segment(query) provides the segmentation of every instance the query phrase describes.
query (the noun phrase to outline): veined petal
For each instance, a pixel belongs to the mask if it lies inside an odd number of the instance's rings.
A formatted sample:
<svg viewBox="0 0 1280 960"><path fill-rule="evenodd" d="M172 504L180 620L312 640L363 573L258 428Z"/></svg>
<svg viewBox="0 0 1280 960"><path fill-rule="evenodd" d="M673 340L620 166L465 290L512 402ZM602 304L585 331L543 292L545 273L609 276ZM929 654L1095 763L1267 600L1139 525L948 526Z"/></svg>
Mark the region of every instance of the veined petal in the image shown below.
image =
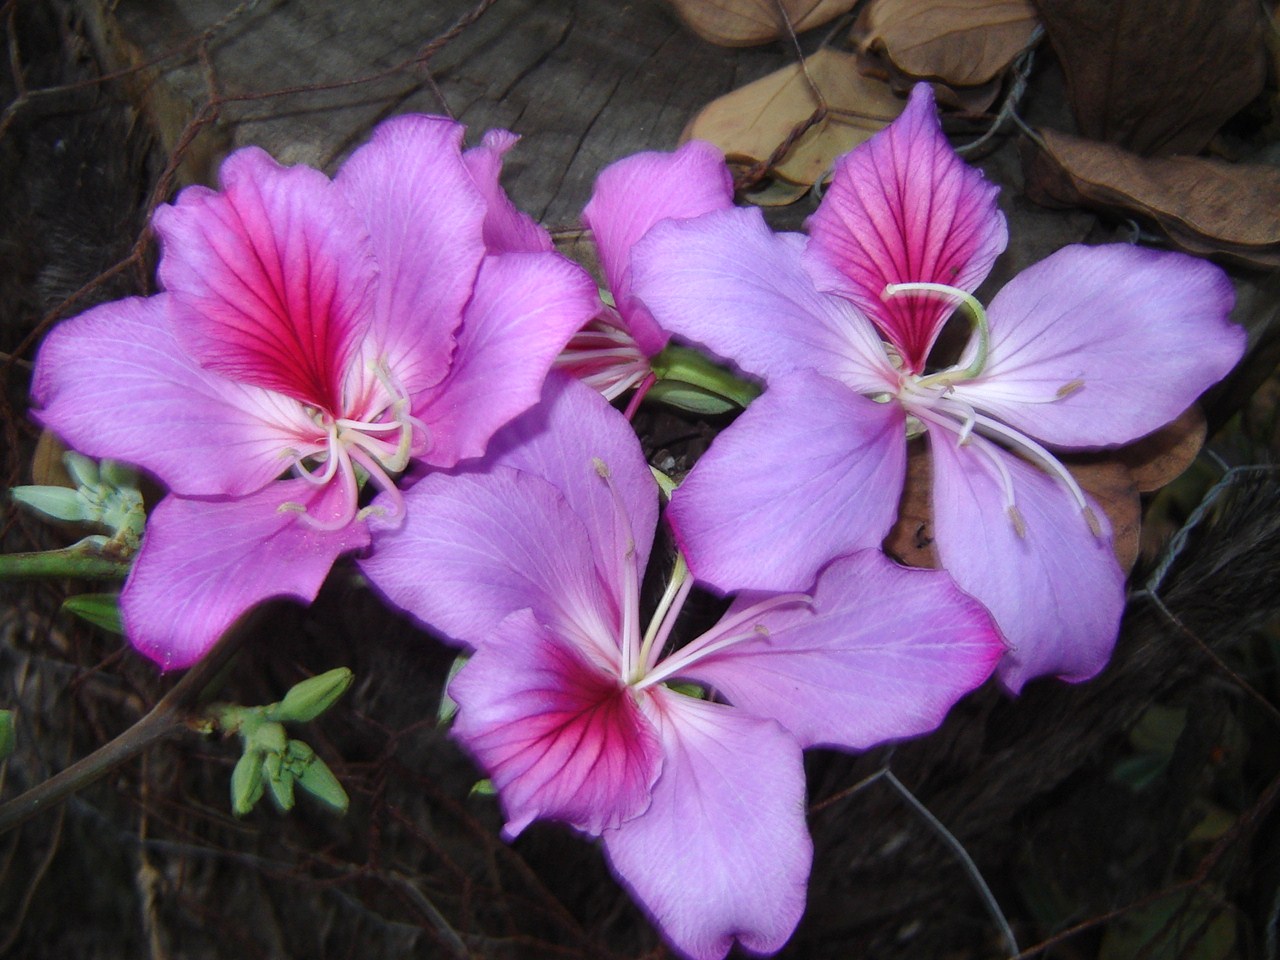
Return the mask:
<svg viewBox="0 0 1280 960"><path fill-rule="evenodd" d="M516 611L531 608L537 619L564 635L573 635L604 664L618 663L619 609L619 583L600 580L587 530L563 495L544 479L505 466L495 466L484 472L456 475L431 473L404 493L405 513L402 523L371 517L374 548L360 563L361 570L389 601L453 640L481 649L501 621Z"/></svg>
<svg viewBox="0 0 1280 960"><path fill-rule="evenodd" d="M548 252L554 248L549 233L529 216L518 209L502 188L500 181L503 157L520 139L516 134L499 129L486 132L480 146L464 151L463 160L486 201L484 236L486 247L490 253L519 252Z"/></svg>
<svg viewBox="0 0 1280 960"><path fill-rule="evenodd" d="M796 235L774 234L764 222L760 209L737 208L709 213L690 221L668 221L658 224L635 246L632 260L634 293L646 304L662 328L705 347L749 373L769 379L796 369L811 369L841 380L860 392L890 391L898 381L872 324L841 298L819 292L803 264L803 246Z"/></svg>
<svg viewBox="0 0 1280 960"><path fill-rule="evenodd" d="M733 182L720 149L700 141L689 141L673 153L647 152L631 155L608 166L598 175L591 198L583 212L583 220L593 234L608 286L619 309L642 352L651 357L661 351L670 337L655 321L643 303L632 295L631 270L631 248L658 222L667 218L686 219L733 206Z"/></svg>
<svg viewBox="0 0 1280 960"><path fill-rule="evenodd" d="M461 150L463 127L445 118L409 114L387 120L375 128L369 142L353 152L334 180L334 188L365 225L380 272L373 307L373 323L351 392L353 397L365 397L375 384L369 365L382 361L405 391L412 395L443 380L453 356L453 340L485 250L483 235L486 204L463 160Z"/></svg>
<svg viewBox="0 0 1280 960"><path fill-rule="evenodd" d="M1010 647L997 669L1002 682L1015 693L1034 676L1055 675L1072 682L1090 679L1105 666L1115 642L1124 603L1124 577L1112 550L1105 514L1095 506L1092 511L1104 535L1095 537L1074 498L1051 476L976 435L964 446L957 446L954 433L932 426L929 431L933 471L933 504L936 545L943 566L961 588L988 607ZM1018 517L1010 516L998 466L1007 471Z"/></svg>
<svg viewBox="0 0 1280 960"><path fill-rule="evenodd" d="M812 250L845 277L839 289L864 311L898 349L911 372L920 373L937 334L955 306L930 295L901 294L884 301L881 296L888 283L937 282L973 292L1007 244L1007 226L994 201L999 188L985 181L981 171L964 163L943 136L929 85L921 82L913 90L907 107L895 122L836 162L834 177L817 212L807 221Z"/></svg>
<svg viewBox="0 0 1280 960"><path fill-rule="evenodd" d="M174 331L185 349L203 366L239 381L275 390L338 415L341 408L343 383L368 328L375 266L365 230L319 171L303 166L284 168L259 148L249 147L230 155L220 170L221 193L195 186L182 191L175 204L158 208L152 221L164 247L158 272L162 286L190 310Z"/></svg>
<svg viewBox="0 0 1280 960"><path fill-rule="evenodd" d="M808 590L819 568L837 555L879 545L895 520L905 472L905 415L897 403L876 403L823 376L803 371L773 380L767 391L718 437L674 495L668 515L695 578L717 589Z"/></svg>
<svg viewBox="0 0 1280 960"><path fill-rule="evenodd" d="M736 940L753 953L774 953L786 943L803 913L813 850L804 819L804 777L799 744L773 721L760 719L725 705L697 700L660 688L653 691L650 713L660 729L664 753L662 773L652 790L652 801L646 813L604 833L605 848L614 870L677 951L696 960L720 960Z"/></svg>
<svg viewBox="0 0 1280 960"><path fill-rule="evenodd" d="M301 521L296 512L280 510L282 502L297 502L320 520L347 509L339 484L318 488L303 480L278 482L246 498L215 501L198 501L169 496L149 516L143 546L120 599L126 634L137 649L167 670L187 667L202 657L241 614L264 599L287 595L306 603L313 600L338 555L365 546L370 536L363 522L330 531L318 530Z"/></svg>
<svg viewBox="0 0 1280 960"><path fill-rule="evenodd" d="M172 333L172 301L168 293L145 299L131 298L104 304L53 328L38 354L32 390L40 420L80 453L130 462L154 473L174 492L183 495L246 495L271 482L290 466L284 451L306 447L309 440L323 441L323 435L296 400L271 391L235 382L200 368L179 346Z"/></svg>
<svg viewBox="0 0 1280 960"><path fill-rule="evenodd" d="M537 402L552 362L575 331L594 315L598 301L596 286L584 269L556 254L513 253L486 258L464 316L453 364L445 381L426 392L416 404L414 412L427 426L431 445L421 459L433 467L451 467L463 459L480 456L495 431Z"/></svg>
<svg viewBox="0 0 1280 960"><path fill-rule="evenodd" d="M901 567L877 551L863 551L833 561L819 573L811 604L766 609L754 627L758 636L713 653L687 671L688 678L712 686L734 705L759 716L775 718L806 747L820 745L859 750L887 740L920 735L937 727L956 700L985 681L1006 649L982 604L960 592L946 572ZM725 615L729 618L761 598L743 593Z"/></svg>
<svg viewBox="0 0 1280 960"><path fill-rule="evenodd" d="M1226 274L1211 263L1182 254L1116 244L1098 247L1068 246L1016 276L994 299L989 308L990 340L987 364L979 378L956 384L954 395L1027 434L1051 444L1074 447L1124 443L1144 435L1173 420L1205 390L1228 373L1241 356L1245 343L1244 329L1228 320L1235 294Z"/></svg>
<svg viewBox="0 0 1280 960"><path fill-rule="evenodd" d="M546 480L565 497L575 514L584 522L596 557L595 569L614 572L629 548L618 515L619 506L625 511L632 537L638 572L645 570L658 519L658 488L634 431L624 417L593 390L567 376L552 374L546 381L541 402L495 434L480 470L487 464L510 466ZM596 470L596 459L607 468L611 482L607 484ZM608 582L618 584L621 574L613 574Z"/></svg>
<svg viewBox="0 0 1280 960"><path fill-rule="evenodd" d="M503 620L448 687L460 707L452 731L491 778L500 795L508 820L503 835L514 839L533 819L559 819L593 835L617 826L644 812L650 802L650 789L662 768L662 750L656 730L641 712L629 688L585 658L577 647L538 623L531 612L524 609Z"/></svg>

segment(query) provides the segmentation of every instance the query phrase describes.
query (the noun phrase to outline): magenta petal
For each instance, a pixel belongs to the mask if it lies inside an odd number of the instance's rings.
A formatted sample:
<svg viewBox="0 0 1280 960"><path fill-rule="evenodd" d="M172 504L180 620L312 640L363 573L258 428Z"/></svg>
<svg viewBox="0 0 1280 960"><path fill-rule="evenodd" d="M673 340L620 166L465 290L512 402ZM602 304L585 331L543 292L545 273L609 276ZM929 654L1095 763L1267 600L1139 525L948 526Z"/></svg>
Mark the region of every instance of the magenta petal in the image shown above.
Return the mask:
<svg viewBox="0 0 1280 960"><path fill-rule="evenodd" d="M928 83L915 86L908 105L897 121L836 162L834 178L817 212L808 221L812 250L846 278L839 289L871 317L902 355L910 372L920 372L941 326L955 306L932 295L901 294L883 301L886 284L908 282L938 282L973 292L1007 244L1007 227L995 201L998 188L961 160L943 136Z"/></svg>
<svg viewBox="0 0 1280 960"><path fill-rule="evenodd" d="M767 391L716 440L675 493L668 515L695 577L717 589L808 590L819 568L837 555L879 545L895 520L905 470L904 411L895 403L876 403L829 379L812 373L798 372L772 381Z"/></svg>
<svg viewBox="0 0 1280 960"><path fill-rule="evenodd" d="M1015 693L1034 676L1055 675L1074 682L1089 679L1105 666L1115 642L1124 603L1124 576L1115 559L1104 514L1096 506L1092 509L1105 535L1094 536L1074 499L1056 479L977 436L958 448L953 434L935 426L929 431L933 468L933 503L936 544L942 564L961 588L988 607L1010 648L997 669L1002 682ZM995 459L1007 469L1022 527L1021 534L1010 516Z"/></svg>
<svg viewBox="0 0 1280 960"><path fill-rule="evenodd" d="M313 515L325 519L340 507L342 492L337 484L318 489L303 479L279 482L247 498L221 501L198 501L169 496L149 516L142 548L120 600L127 635L136 648L166 670L186 667L199 660L241 614L262 600L277 596L290 596L307 603L313 600L338 555L367 545L369 537L364 523L354 523L334 531L320 531L300 521L297 513L279 509L287 501L304 504Z"/></svg>
<svg viewBox="0 0 1280 960"><path fill-rule="evenodd" d="M363 573L391 602L456 642L482 647L498 623L520 609L531 608L538 620L561 632L609 642L598 651L603 660L618 659L619 599L607 597L596 569L588 533L563 495L541 478L500 465L482 473L456 475L432 473L404 493L406 513L401 523L373 518L374 544L371 555L359 561Z"/></svg>
<svg viewBox="0 0 1280 960"><path fill-rule="evenodd" d="M631 424L596 392L563 375L552 374L545 384L542 402L495 434L484 463L504 464L545 479L562 494L585 524L596 556L595 567L603 571L613 570L628 550L628 539L633 543L638 571L645 570L657 523L659 491ZM608 469L611 483L606 485L595 467L597 459ZM628 519L629 535L620 526L618 516L620 504ZM610 583L621 583L618 576L610 576Z"/></svg>
<svg viewBox="0 0 1280 960"><path fill-rule="evenodd" d="M440 382L448 370L453 350L453 340L485 250L483 235L485 203L461 156L462 126L441 117L409 115L391 119L377 126L369 142L354 152L337 175L333 186L365 225L379 270L372 326L358 375L363 385L352 393L361 397L374 384L368 365L381 360L409 395Z"/></svg>
<svg viewBox="0 0 1280 960"><path fill-rule="evenodd" d="M1228 373L1244 351L1245 331L1228 320L1235 294L1226 273L1200 258L1116 244L1099 247L1068 246L1016 276L992 301L989 312L991 337L987 365L980 377L955 385L955 396L1046 443L1065 446L1093 446L1128 442L1172 421L1205 390Z"/></svg>
<svg viewBox="0 0 1280 960"><path fill-rule="evenodd" d="M772 721L758 719L736 709L659 689L654 692L650 713L659 725L665 757L647 812L604 834L605 848L615 872L678 952L695 960L720 960L736 940L751 953L773 953L786 943L803 913L813 850L804 819L804 776L799 745Z"/></svg>
<svg viewBox="0 0 1280 960"><path fill-rule="evenodd" d="M340 412L344 380L368 327L371 287L376 271L364 230L322 173L302 165L285 169L260 149L250 147L235 152L222 164L220 193L195 186L183 191L174 205L159 207L152 221L164 247L158 272L161 283L188 310L174 329L186 350L207 368L243 382L271 389L335 413Z"/></svg>
<svg viewBox="0 0 1280 960"><path fill-rule="evenodd" d="M131 298L104 304L57 326L42 343L31 388L40 420L76 450L97 458L108 457L132 463L155 473L174 492L186 495L244 495L277 478L289 464L283 451L299 445L316 428L297 401L202 370L180 349L171 332L168 294L146 299Z"/></svg>
<svg viewBox="0 0 1280 960"><path fill-rule="evenodd" d="M450 467L464 459L482 455L491 436L500 427L537 402L552 362L573 334L594 315L598 301L595 284L583 269L556 254L515 253L486 258L475 284L474 295L466 309L453 364L445 381L428 391L415 405L415 413L427 426L431 445L420 459L433 467Z"/></svg>
<svg viewBox="0 0 1280 960"><path fill-rule="evenodd" d="M684 676L711 686L737 707L778 720L806 747L819 745L862 749L883 741L919 735L935 729L956 700L985 681L1006 649L985 608L959 590L945 572L901 567L877 551L863 551L830 563L818 576L811 606L797 605L770 609L742 629L757 635L698 662ZM725 615L728 619L760 598L743 594Z"/></svg>
<svg viewBox="0 0 1280 960"><path fill-rule="evenodd" d="M690 141L673 153L647 152L626 157L605 168L597 178L591 199L583 211L583 218L594 237L607 283L616 303L641 351L652 357L664 347L668 337L641 302L632 296L631 271L631 248L658 222L665 219L688 219L715 210L733 207L733 181L720 150L709 143Z"/></svg>
<svg viewBox="0 0 1280 960"><path fill-rule="evenodd" d="M490 253L518 252L547 252L554 248L548 232L515 206L501 186L500 180L503 156L520 138L507 130L491 130L484 135L481 145L463 153L463 160L486 201L486 214L484 224L484 240Z"/></svg>
<svg viewBox="0 0 1280 960"><path fill-rule="evenodd" d="M525 609L504 620L448 687L459 708L453 732L492 779L508 816L504 836L511 840L536 818L561 820L594 835L643 813L650 803L650 788L661 770L662 756L657 733L625 685L586 658L570 642L551 633Z"/></svg>
<svg viewBox="0 0 1280 960"><path fill-rule="evenodd" d="M759 209L733 209L709 213L691 221L668 221L658 224L636 245L633 255L633 288L662 327L731 360L748 373L768 379L796 369L811 369L846 382L857 391L872 392L896 389L897 377L871 324L841 298L819 292L805 267L803 248L797 236L770 232Z"/></svg>

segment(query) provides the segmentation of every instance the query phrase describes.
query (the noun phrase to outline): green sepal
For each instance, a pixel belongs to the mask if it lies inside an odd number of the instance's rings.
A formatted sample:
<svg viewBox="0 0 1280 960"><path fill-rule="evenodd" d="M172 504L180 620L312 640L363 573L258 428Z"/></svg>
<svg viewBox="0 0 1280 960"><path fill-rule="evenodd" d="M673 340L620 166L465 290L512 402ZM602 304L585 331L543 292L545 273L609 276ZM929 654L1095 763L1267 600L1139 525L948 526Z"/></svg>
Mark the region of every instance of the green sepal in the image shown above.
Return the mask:
<svg viewBox="0 0 1280 960"><path fill-rule="evenodd" d="M340 667L302 681L291 688L281 702L267 708L265 712L268 719L281 722L301 723L311 721L325 712L347 691L353 681L353 672L348 668Z"/></svg>
<svg viewBox="0 0 1280 960"><path fill-rule="evenodd" d="M13 753L16 746L16 734L13 710L0 710L0 762L6 759Z"/></svg>
<svg viewBox="0 0 1280 960"><path fill-rule="evenodd" d="M67 598L62 605L63 609L109 632L119 635L124 635L118 594L82 594Z"/></svg>
<svg viewBox="0 0 1280 960"><path fill-rule="evenodd" d="M246 750L234 767L231 779L231 791L232 809L236 816L243 816L250 812L261 798L264 792L263 759L261 753L253 750Z"/></svg>
<svg viewBox="0 0 1280 960"><path fill-rule="evenodd" d="M442 691L441 698L437 713L437 723L439 727L446 727L451 723L458 709L458 704L448 693L449 686L455 677L469 660L469 654L459 654L450 666L444 687Z"/></svg>

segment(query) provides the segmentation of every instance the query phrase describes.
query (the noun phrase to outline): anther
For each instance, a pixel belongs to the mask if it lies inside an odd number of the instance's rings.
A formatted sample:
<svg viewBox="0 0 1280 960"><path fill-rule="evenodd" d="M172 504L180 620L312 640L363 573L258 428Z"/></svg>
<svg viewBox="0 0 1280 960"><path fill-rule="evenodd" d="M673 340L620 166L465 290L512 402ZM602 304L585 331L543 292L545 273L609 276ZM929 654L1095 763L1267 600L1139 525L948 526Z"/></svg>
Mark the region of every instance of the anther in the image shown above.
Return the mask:
<svg viewBox="0 0 1280 960"><path fill-rule="evenodd" d="M1064 398L1084 387L1085 383L1083 379L1077 378L1062 385L1056 392L1056 397L1060 399Z"/></svg>

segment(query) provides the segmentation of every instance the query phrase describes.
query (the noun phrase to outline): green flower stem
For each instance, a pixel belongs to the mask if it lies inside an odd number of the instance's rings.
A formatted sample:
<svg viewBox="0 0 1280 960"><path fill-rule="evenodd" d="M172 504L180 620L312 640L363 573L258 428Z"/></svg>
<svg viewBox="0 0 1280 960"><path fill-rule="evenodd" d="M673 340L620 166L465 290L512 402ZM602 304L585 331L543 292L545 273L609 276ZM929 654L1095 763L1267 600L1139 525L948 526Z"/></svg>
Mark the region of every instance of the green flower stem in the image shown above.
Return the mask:
<svg viewBox="0 0 1280 960"><path fill-rule="evenodd" d="M9 554L0 554L0 580L35 579L40 578L109 579L124 579L128 574L132 562L131 558L116 557L92 547L77 545L55 550Z"/></svg>
<svg viewBox="0 0 1280 960"><path fill-rule="evenodd" d="M211 651L182 677L146 716L102 747L0 807L0 836L96 781L152 744L162 740L174 738L188 730L187 720L190 711L220 674L231 658L259 621L261 614L255 610L242 618L227 631Z"/></svg>

